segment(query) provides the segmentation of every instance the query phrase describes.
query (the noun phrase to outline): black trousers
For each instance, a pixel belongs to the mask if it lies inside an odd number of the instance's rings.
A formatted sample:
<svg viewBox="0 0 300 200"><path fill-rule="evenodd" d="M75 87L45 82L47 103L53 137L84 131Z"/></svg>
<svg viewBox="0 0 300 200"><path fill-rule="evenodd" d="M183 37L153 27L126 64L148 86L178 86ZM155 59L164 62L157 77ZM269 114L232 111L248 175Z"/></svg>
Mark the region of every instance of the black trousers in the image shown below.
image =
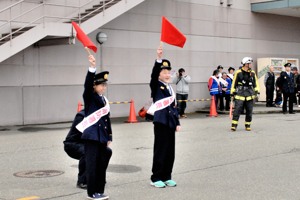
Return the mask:
<svg viewBox="0 0 300 200"><path fill-rule="evenodd" d="M166 181L171 179L173 166L175 158L175 129L172 129L167 126L163 125L164 124L155 123L154 126L154 152L152 170L151 182L162 181Z"/></svg>
<svg viewBox="0 0 300 200"><path fill-rule="evenodd" d="M224 110L224 97L226 102L225 105L225 109L228 110L230 109L230 94L226 94L224 91L220 97L220 109L221 111Z"/></svg>
<svg viewBox="0 0 300 200"><path fill-rule="evenodd" d="M177 106L178 112L180 116L184 114L185 114L186 105L187 105L186 101L177 101ZM180 94L176 93L176 99L179 100L187 100L188 98L188 94Z"/></svg>
<svg viewBox="0 0 300 200"><path fill-rule="evenodd" d="M79 169L77 184L84 183L82 184L86 184L86 167L85 156L84 145L83 143L79 143L65 142L64 145L64 149L67 154L72 158L79 160L78 170Z"/></svg>
<svg viewBox="0 0 300 200"><path fill-rule="evenodd" d="M293 111L294 95L294 93L283 93L283 104L282 108L283 112L287 112L287 101L289 101L289 113L292 113Z"/></svg>
<svg viewBox="0 0 300 200"><path fill-rule="evenodd" d="M79 169L78 178L77 184L85 184L87 183L86 178L86 164L85 160L86 160L85 156L82 156L79 161L78 168Z"/></svg>
<svg viewBox="0 0 300 200"><path fill-rule="evenodd" d="M110 148L108 148L106 144L103 144L96 141L86 140L85 141L86 168L87 186L87 192L89 196L90 196L96 193L104 193L105 186L106 182L106 171L112 152Z"/></svg>
<svg viewBox="0 0 300 200"><path fill-rule="evenodd" d="M245 122L249 122L249 124L252 120L253 104L253 100L248 101L236 100L235 101L235 108L233 113L233 117L232 120L237 122L239 119L240 115L244 109L244 107L246 111Z"/></svg>
<svg viewBox="0 0 300 200"><path fill-rule="evenodd" d="M273 105L274 93L274 89L275 89L274 87L266 86L266 106L271 106Z"/></svg>

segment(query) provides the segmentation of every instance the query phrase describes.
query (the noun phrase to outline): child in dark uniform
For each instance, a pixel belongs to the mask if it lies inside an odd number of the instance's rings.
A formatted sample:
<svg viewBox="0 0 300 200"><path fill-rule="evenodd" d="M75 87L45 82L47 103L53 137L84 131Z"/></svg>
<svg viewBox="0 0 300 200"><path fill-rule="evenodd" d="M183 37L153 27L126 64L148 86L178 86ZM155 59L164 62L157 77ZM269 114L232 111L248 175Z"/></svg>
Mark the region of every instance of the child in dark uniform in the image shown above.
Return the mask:
<svg viewBox="0 0 300 200"><path fill-rule="evenodd" d="M171 65L169 61L161 58L162 56L162 47L159 47L157 51L157 60L156 60L152 71L150 84L151 92L151 96L153 99L153 105L148 109L149 113L154 114L153 120L154 128L154 153L153 160L151 181L151 185L158 188L163 188L167 186L173 187L176 186L176 182L171 178L175 155L175 131L179 131L180 127L179 118L175 103L175 98L176 94L169 83L171 80L170 69L171 71Z"/></svg>
<svg viewBox="0 0 300 200"><path fill-rule="evenodd" d="M82 139L84 140L85 146L84 145L86 160L86 169L87 189L88 199L99 200L108 199L109 197L104 194L104 190L106 181L106 171L112 152L109 146L112 140L112 134L109 109L109 102L103 94L105 93L107 85L107 79L109 72L105 71L95 75L96 69L95 58L90 54L89 59L91 66L88 71L84 85L84 91L83 96L85 108L85 119L75 127L82 132Z"/></svg>

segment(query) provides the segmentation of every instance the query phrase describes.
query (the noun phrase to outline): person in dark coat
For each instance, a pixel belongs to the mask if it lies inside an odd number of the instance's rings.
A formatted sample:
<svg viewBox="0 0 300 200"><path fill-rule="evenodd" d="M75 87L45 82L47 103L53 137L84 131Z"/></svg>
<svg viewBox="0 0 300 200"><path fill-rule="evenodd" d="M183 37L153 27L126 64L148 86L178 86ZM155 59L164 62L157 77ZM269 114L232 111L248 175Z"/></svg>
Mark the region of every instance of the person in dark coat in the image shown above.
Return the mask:
<svg viewBox="0 0 300 200"><path fill-rule="evenodd" d="M280 75L280 85L283 95L283 107L282 105L283 114L286 114L287 112L287 101L289 101L289 113L291 114L295 114L294 110L293 109L294 96L295 86L294 79L294 75L295 74L291 73L291 63L287 63L283 66L285 67L285 71L281 72Z"/></svg>
<svg viewBox="0 0 300 200"><path fill-rule="evenodd" d="M148 110L148 112L154 115L153 119L154 129L154 153L153 160L151 181L151 185L158 188L162 188L167 186L172 187L176 186L177 184L172 178L172 171L175 158L175 132L180 130L179 116L176 107L176 94L169 83L171 80L170 69L171 71L171 65L170 61L162 58L162 54L163 52L162 47L159 47L157 51L157 58L154 65L151 76L150 86L151 90L151 96L153 99L153 104Z"/></svg>
<svg viewBox="0 0 300 200"><path fill-rule="evenodd" d="M64 142L64 149L65 151L71 158L79 160L78 168L79 168L78 178L77 185L78 188L85 189L87 188L86 179L86 169L84 149L84 141L81 139L82 133L76 129L76 127L84 118L85 114L83 109L82 111L78 112L75 117L72 124L71 128Z"/></svg>
<svg viewBox="0 0 300 200"><path fill-rule="evenodd" d="M264 84L266 88L266 107L273 107L275 106L273 102L274 96L275 84L275 80L274 67L270 65L269 72L266 73L264 80Z"/></svg>
<svg viewBox="0 0 300 200"><path fill-rule="evenodd" d="M108 99L104 96L107 86L108 71L104 71L96 74L96 65L94 55L89 55L89 61L91 65L86 76L84 87L83 100L84 98L85 114L86 118L82 122L75 127L81 131L82 131L82 138L85 144L86 169L87 189L88 199L107 199L109 198L104 192L106 181L106 171L108 164L108 162L112 154L110 147L109 147L112 141L112 132L110 118L110 108Z"/></svg>
<svg viewBox="0 0 300 200"><path fill-rule="evenodd" d="M282 91L281 91L282 89L280 84L281 80L280 82L280 76L278 77L277 78L275 83L276 87L276 91L275 106L278 107L282 107L283 102L282 99Z"/></svg>

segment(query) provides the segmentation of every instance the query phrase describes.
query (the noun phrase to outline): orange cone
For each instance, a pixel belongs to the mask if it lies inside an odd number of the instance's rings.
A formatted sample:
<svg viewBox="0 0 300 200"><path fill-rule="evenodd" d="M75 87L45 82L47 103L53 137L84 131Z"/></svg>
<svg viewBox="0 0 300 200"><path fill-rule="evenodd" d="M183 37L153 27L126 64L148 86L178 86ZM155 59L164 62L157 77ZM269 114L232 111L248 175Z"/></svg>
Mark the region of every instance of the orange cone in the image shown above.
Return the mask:
<svg viewBox="0 0 300 200"><path fill-rule="evenodd" d="M134 102L132 99L130 102L130 111L129 116L127 121L124 122L130 123L134 123L138 122L136 116L135 108L134 106Z"/></svg>
<svg viewBox="0 0 300 200"><path fill-rule="evenodd" d="M77 113L81 111L82 109L82 104L79 100L77 108Z"/></svg>
<svg viewBox="0 0 300 200"><path fill-rule="evenodd" d="M209 117L217 117L218 115L216 110L215 99L214 100L215 96L213 94L212 96L210 108L210 112Z"/></svg>

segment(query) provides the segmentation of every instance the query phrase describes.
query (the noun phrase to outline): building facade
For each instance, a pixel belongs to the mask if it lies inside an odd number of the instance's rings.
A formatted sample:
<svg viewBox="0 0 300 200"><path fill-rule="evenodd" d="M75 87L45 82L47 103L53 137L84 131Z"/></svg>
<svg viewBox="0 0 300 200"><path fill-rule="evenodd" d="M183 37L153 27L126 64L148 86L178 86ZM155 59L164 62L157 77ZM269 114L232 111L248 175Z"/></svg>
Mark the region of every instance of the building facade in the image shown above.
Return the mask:
<svg viewBox="0 0 300 200"><path fill-rule="evenodd" d="M207 82L213 71L218 65L222 65L227 72L229 66L239 67L242 58L246 56L253 56L255 69L257 58L266 57L281 57L300 58L300 19L296 14L288 17L288 8L292 12L296 5L292 8L280 7L275 9L287 9L286 15L269 12L267 8L273 7L264 3L274 3L274 1L260 1L238 0L234 1L224 0L146 0L120 15L111 21L91 32L89 36L98 46L99 51L95 54L98 66L97 71L104 70L110 70L107 95L108 99L113 102L134 100L137 112L150 97L150 91L149 84L151 71L156 57L156 49L160 43L161 17L165 16L188 37L184 49L164 44L164 57L170 60L174 71L184 67L191 78L189 99L209 98L209 93L207 89ZM71 121L76 113L78 101L82 102L83 83L89 64L86 53L81 43L76 40L75 44L45 45L31 45L0 63L0 111L2 115L0 122L0 126L9 125L36 124ZM111 117L129 116L129 104L111 104ZM188 106L187 112L193 112L209 105L209 102L190 102ZM108 40L100 46L95 39L98 32L103 32L107 34ZM4 1L6 6L14 1ZM253 8L258 12L252 12Z"/></svg>

